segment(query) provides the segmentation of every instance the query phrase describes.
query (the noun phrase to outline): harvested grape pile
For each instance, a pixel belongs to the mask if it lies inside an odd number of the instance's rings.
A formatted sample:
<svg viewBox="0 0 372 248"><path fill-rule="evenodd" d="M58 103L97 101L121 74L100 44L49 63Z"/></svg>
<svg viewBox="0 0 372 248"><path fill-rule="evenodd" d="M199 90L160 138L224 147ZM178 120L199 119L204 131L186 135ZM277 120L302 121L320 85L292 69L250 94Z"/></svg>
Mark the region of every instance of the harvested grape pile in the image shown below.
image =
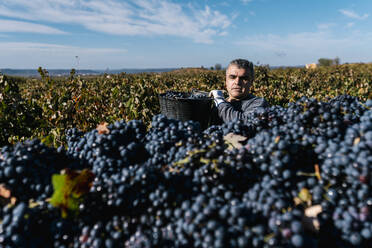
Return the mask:
<svg viewBox="0 0 372 248"><path fill-rule="evenodd" d="M274 105L264 111L250 113L250 123L234 122L201 130L199 123L175 121L162 115L154 116L150 130L140 121L119 122L99 125L96 129L86 133L73 129L67 130L68 148L48 148L37 140L31 140L2 148L0 159L1 205L0 247L211 247L372 247L372 172L372 101L360 102L354 97L343 95L324 102L303 98L285 108ZM67 168L64 174L57 174L62 168Z"/></svg>
<svg viewBox="0 0 372 248"><path fill-rule="evenodd" d="M212 99L208 97L207 93L203 93L205 94L198 92L200 93L187 92L171 91L167 91L161 95L163 96L163 97L171 99Z"/></svg>

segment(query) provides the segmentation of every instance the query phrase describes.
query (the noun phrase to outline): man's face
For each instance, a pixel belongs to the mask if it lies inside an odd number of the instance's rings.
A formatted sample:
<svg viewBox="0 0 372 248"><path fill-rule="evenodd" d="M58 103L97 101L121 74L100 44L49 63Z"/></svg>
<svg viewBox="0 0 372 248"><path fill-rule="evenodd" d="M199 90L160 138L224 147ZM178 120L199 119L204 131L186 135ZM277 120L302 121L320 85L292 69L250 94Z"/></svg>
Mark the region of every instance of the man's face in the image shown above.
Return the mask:
<svg viewBox="0 0 372 248"><path fill-rule="evenodd" d="M252 75L249 74L249 71L242 68L239 68L235 65L231 65L227 68L226 75L226 88L228 92L229 96L229 100L238 100L243 98L247 96L249 93L250 88L252 84L253 79Z"/></svg>

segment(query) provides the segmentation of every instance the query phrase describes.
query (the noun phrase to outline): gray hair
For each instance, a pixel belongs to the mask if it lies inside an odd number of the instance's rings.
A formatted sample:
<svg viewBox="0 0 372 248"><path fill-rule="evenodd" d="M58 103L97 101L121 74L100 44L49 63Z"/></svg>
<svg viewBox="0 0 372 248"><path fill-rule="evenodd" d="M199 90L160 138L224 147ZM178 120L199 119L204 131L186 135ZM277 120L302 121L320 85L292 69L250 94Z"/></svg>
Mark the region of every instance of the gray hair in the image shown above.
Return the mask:
<svg viewBox="0 0 372 248"><path fill-rule="evenodd" d="M253 63L247 60L243 59L235 59L230 62L228 66L229 67L233 65L237 66L239 68L247 70L252 77L253 79L254 77L254 68Z"/></svg>

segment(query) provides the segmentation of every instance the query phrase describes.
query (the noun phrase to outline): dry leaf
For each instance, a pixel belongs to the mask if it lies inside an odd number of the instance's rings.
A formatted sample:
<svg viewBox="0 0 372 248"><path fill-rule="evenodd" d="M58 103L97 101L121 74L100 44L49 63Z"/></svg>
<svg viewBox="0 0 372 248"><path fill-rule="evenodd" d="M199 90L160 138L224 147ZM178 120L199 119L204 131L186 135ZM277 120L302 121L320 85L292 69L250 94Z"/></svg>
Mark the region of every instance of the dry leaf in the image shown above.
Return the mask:
<svg viewBox="0 0 372 248"><path fill-rule="evenodd" d="M320 227L320 225L317 215L322 212L322 209L321 205L315 205L305 209L305 214L303 218L303 223L305 227L306 228L311 231L315 232L319 231Z"/></svg>
<svg viewBox="0 0 372 248"><path fill-rule="evenodd" d="M110 130L107 128L108 124L109 123L103 122L99 124L96 129L97 130L99 134L109 134Z"/></svg>
<svg viewBox="0 0 372 248"><path fill-rule="evenodd" d="M16 201L16 198L11 196L11 191L9 189L8 190L4 184L0 184L0 206L4 206L10 203L10 204L15 205Z"/></svg>
<svg viewBox="0 0 372 248"><path fill-rule="evenodd" d="M357 145L360 141L360 137L358 137L354 139L353 145Z"/></svg>
<svg viewBox="0 0 372 248"><path fill-rule="evenodd" d="M224 136L224 140L228 145L229 143L229 149L231 149L235 148L239 149L244 146L239 142L245 141L248 138L241 135L239 135L232 133L228 133L228 134Z"/></svg>
<svg viewBox="0 0 372 248"><path fill-rule="evenodd" d="M11 196L11 192L10 190L6 188L4 184L0 184L0 196L4 198L10 198Z"/></svg>
<svg viewBox="0 0 372 248"><path fill-rule="evenodd" d="M321 205L316 205L309 207L305 209L305 216L310 217L315 217L320 213L322 212L322 208Z"/></svg>
<svg viewBox="0 0 372 248"><path fill-rule="evenodd" d="M301 199L298 197L294 197L294 202L296 206L302 203Z"/></svg>
<svg viewBox="0 0 372 248"><path fill-rule="evenodd" d="M305 202L309 205L311 205L312 196L310 192L307 188L302 188L300 192L299 193L298 197L300 198L302 202Z"/></svg>
<svg viewBox="0 0 372 248"><path fill-rule="evenodd" d="M40 202L36 202L32 199L30 199L29 202L29 206L30 208L34 208L40 206Z"/></svg>

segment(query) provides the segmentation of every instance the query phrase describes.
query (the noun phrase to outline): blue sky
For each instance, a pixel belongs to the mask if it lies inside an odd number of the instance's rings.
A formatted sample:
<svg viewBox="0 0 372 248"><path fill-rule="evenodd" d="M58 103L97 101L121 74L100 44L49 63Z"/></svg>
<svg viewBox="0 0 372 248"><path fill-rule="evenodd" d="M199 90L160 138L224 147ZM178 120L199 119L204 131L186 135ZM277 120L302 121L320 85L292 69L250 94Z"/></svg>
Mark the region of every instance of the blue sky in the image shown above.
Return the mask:
<svg viewBox="0 0 372 248"><path fill-rule="evenodd" d="M268 64L272 66L292 66L315 62L320 58L340 58L341 63L372 62L372 0L316 0L310 1L298 0L246 0L224 1L201 0L195 1L156 0L0 0L0 68L36 68L40 66L49 69L63 68L96 69L188 67L213 66L218 63L225 67L233 58L246 58L256 64Z"/></svg>

